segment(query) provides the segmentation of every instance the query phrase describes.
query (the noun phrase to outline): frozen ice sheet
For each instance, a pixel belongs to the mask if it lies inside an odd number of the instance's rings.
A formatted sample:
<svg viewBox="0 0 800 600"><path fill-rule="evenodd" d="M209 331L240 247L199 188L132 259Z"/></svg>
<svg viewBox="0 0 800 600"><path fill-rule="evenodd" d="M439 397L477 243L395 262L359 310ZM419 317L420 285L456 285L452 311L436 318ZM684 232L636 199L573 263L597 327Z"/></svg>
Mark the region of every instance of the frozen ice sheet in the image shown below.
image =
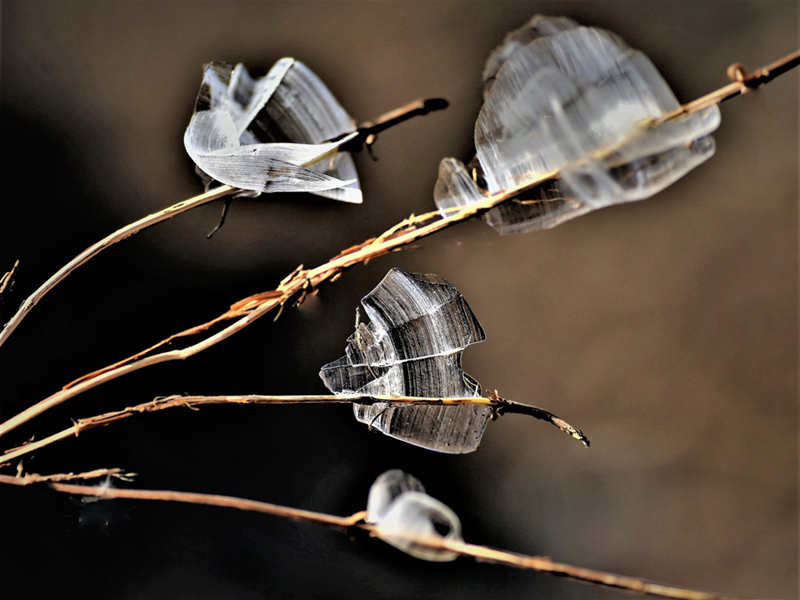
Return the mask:
<svg viewBox="0 0 800 600"><path fill-rule="evenodd" d="M376 533L379 538L393 546L417 558L425 560L442 562L454 560L458 555L445 550L429 547L419 543L420 539L463 541L460 522L456 514L447 506L426 494L423 486L416 478L399 470L390 470L378 477L370 489L366 521L376 526Z"/></svg>
<svg viewBox="0 0 800 600"><path fill-rule="evenodd" d="M384 396L451 397L480 397L481 386L461 369L461 354L465 346L485 340L484 331L461 294L443 278L435 275L409 274L394 268L361 302L371 322L358 324L355 333L349 338L345 356L323 367L319 375L333 393ZM465 405L445 406L391 406L386 403L354 404L354 411L358 420L388 435L426 448L449 453L467 453L477 448L491 413L491 408Z"/></svg>
<svg viewBox="0 0 800 600"><path fill-rule="evenodd" d="M538 16L510 34L488 59L484 71L484 103L475 126L476 157L467 166L453 158L442 161L434 195L439 210L473 203L486 196L525 184L554 169L560 169L560 178L529 190L511 202L486 213L483 220L502 233L518 233L552 227L567 220L605 206L647 198L659 192L713 155L715 143L709 134L717 128L721 119L717 105L653 127L642 124L680 107L670 88L644 53L631 49L618 36L600 29L580 26L569 19Z"/></svg>
<svg viewBox="0 0 800 600"><path fill-rule="evenodd" d="M304 64L291 58L283 58L264 77L253 79L242 64L234 66L218 62L207 64L193 115L184 137L186 150L203 173L223 183L256 193L301 191L347 202L361 203L362 199L354 163L350 153L337 151L340 145L355 136L356 124L320 79Z"/></svg>

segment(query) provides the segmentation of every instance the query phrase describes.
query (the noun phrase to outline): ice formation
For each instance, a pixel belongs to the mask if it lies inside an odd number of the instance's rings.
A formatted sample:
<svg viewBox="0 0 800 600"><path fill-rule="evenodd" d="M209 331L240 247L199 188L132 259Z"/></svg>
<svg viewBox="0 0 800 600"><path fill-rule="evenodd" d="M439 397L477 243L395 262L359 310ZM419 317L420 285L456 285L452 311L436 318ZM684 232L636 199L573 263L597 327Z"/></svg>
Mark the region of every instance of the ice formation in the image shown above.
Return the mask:
<svg viewBox="0 0 800 600"><path fill-rule="evenodd" d="M715 146L710 134L719 126L720 114L717 105L653 126L651 121L680 107L676 97L649 59L641 52L631 49L618 36L600 29L580 26L567 18L536 16L521 28L509 34L489 58L484 69L484 103L475 126L476 157L466 166L456 159L443 159L433 197L440 210L469 204L494 194L521 186L557 168L559 176L520 194L517 198L486 213L482 219L501 233L518 233L551 227L604 206L647 198L659 192L713 155Z"/></svg>
<svg viewBox="0 0 800 600"><path fill-rule="evenodd" d="M210 178L257 195L263 192L306 192L346 202L361 203L362 197L352 156L347 152L338 152L339 147L356 136L356 125L322 81L305 65L291 58L283 58L263 78L253 79L241 63L235 67L219 62L207 64L193 115L184 137L185 148L200 170Z"/></svg>
<svg viewBox="0 0 800 600"><path fill-rule="evenodd" d="M446 540L462 542L460 521L455 513L447 506L426 494L423 486L416 478L399 470L390 470L378 477L370 489L368 501L366 521L376 526L376 535L385 542L417 558L425 560L442 562L454 560L457 556L455 553L435 547L437 541ZM430 540L431 544L420 543L424 540Z"/></svg>
<svg viewBox="0 0 800 600"><path fill-rule="evenodd" d="M336 394L355 394L371 396L408 396L441 398L480 397L481 385L461 369L461 354L465 347L485 340L484 331L467 303L455 287L439 276L410 274L394 269L361 301L371 322L358 324L356 331L348 340L345 356L323 367L320 374L326 386ZM354 412L358 420L390 436L433 450L450 453L467 453L477 448L491 414L490 407L469 405L392 406L383 401L369 404L354 404Z"/></svg>

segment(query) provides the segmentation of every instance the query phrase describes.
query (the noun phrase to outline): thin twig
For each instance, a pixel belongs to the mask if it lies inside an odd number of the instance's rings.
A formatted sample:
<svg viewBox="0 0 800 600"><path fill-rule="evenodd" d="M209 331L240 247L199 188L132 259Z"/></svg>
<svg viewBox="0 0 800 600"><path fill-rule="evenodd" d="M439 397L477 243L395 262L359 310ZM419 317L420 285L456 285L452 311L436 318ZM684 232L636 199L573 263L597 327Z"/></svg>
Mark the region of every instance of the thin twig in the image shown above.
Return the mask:
<svg viewBox="0 0 800 600"><path fill-rule="evenodd" d="M72 426L45 438L35 441L27 442L21 446L7 450L0 458L0 465L64 439L77 436L84 431L109 425L135 415L179 407L190 408L206 405L239 404L320 404L352 403L367 404L384 403L397 406L410 405L440 405L444 406L465 405L487 406L495 409L495 416L510 413L524 414L549 422L588 447L591 443L583 433L549 411L501 398L495 393L485 397L439 398L384 396L340 395L270 396L256 395L232 396L172 396L157 398L153 401L74 421Z"/></svg>
<svg viewBox="0 0 800 600"><path fill-rule="evenodd" d="M0 475L0 483L22 486L30 485L43 481L48 482L49 487L59 492L101 499L128 499L164 501L233 508L247 511L258 512L295 520L316 523L346 529L363 519L364 513L358 513L350 517L340 517L251 500L220 495L180 492L159 490L119 489L107 485L95 486L88 486L60 483L65 478L70 478L64 475L38 476L39 480L30 480L23 477ZM101 469L83 475L89 477L97 473L110 470Z"/></svg>
<svg viewBox="0 0 800 600"><path fill-rule="evenodd" d="M224 185L184 201L158 212L147 216L122 228L89 247L61 268L24 301L14 316L6 324L0 334L0 347L5 342L28 313L42 298L46 294L75 270L108 247L156 224L187 211L238 191L230 186Z"/></svg>
<svg viewBox="0 0 800 600"><path fill-rule="evenodd" d="M0 483L2 483L19 486L27 486L35 483L52 482L59 482L83 479L94 479L102 477L112 477L127 481L131 481L136 474L123 472L121 468L101 469L80 473L63 473L44 476L37 474L29 474L14 476L0 475Z"/></svg>
<svg viewBox="0 0 800 600"><path fill-rule="evenodd" d="M17 260L10 271L6 272L0 279L0 302L2 302L4 294L12 290L14 283L14 279L19 266L19 260Z"/></svg>
<svg viewBox="0 0 800 600"><path fill-rule="evenodd" d="M45 411L87 390L139 369L169 361L184 360L231 336L273 309L281 307L294 296L327 280L336 281L343 271L355 265L397 250L409 244L485 212L557 176L559 171L553 170L521 185L487 197L479 202L452 211L441 217L438 212L431 212L412 219L398 231L396 226L380 236L348 249L321 266L310 270L299 268L282 281L276 290L249 297L233 305L231 309L211 321L171 336L151 347L112 365L86 375L69 384L65 388L14 416L0 425L0 437ZM666 115L656 122L674 119L722 101L765 83L797 65L800 60L800 50L758 70L753 76L744 77ZM171 343L178 338L192 336L206 331L215 325L234 318L239 320L199 342L180 350L166 351L152 355L151 352Z"/></svg>
<svg viewBox="0 0 800 600"><path fill-rule="evenodd" d="M766 66L762 67L751 74L747 73L743 66L737 63L730 66L727 73L732 82L727 85L684 105L677 109L651 121L647 126L655 126L683 115L699 111L715 104L719 104L732 98L746 93L768 83L784 73L800 65L800 49Z"/></svg>
<svg viewBox="0 0 800 600"><path fill-rule="evenodd" d="M0 332L0 347L6 341L31 309L51 290L76 269L110 246L154 225L187 211L218 199L242 191L227 185L222 185L202 194L145 217L113 233L88 248L69 262L37 289L20 307L18 311ZM417 100L377 118L375 123L366 123L359 128L355 137L340 148L346 148L351 151L358 151L364 143L369 144L373 143L377 134L382 131L416 116L422 116L447 107L448 103L440 98L439 99ZM13 276L14 269L0 280L0 298L5 287L6 277ZM225 216L224 211L221 220L209 237L222 226Z"/></svg>
<svg viewBox="0 0 800 600"><path fill-rule="evenodd" d="M299 269L285 279L276 290L252 296L233 305L227 312L208 322L176 334L141 352L115 364L87 375L69 384L65 388L8 420L0 426L0 437L43 412L83 392L123 375L155 364L188 358L229 337L308 288L316 288L323 282L336 276L343 271L355 265L390 252L482 213L528 189L534 183L529 183L489 197L478 203L464 207L444 218L440 218L438 212L431 212L416 218L417 220L434 221L421 227L411 226L407 230L356 246L338 255L326 263L312 270ZM217 324L231 319L237 319L234 323L199 342L180 350L167 351L148 356L153 351L170 343L179 338L191 336L205 331ZM555 175L555 170L538 178L537 182L545 181Z"/></svg>
<svg viewBox="0 0 800 600"><path fill-rule="evenodd" d="M494 418L498 417L504 414L521 414L531 416L537 419L548 422L557 427L567 434L583 443L585 447L590 447L590 440L584 435L582 431L574 427L556 415L546 410L534 406L512 401L499 397L496 391L489 393L489 399L495 402L492 406L496 406Z"/></svg>
<svg viewBox="0 0 800 600"><path fill-rule="evenodd" d="M359 152L365 144L368 149L375 143L378 134L398 124L417 116L423 116L433 112L447 108L449 104L445 99L433 99L417 100L382 115L373 122L362 123L358 128L358 134L340 147L340 151Z"/></svg>
<svg viewBox="0 0 800 600"><path fill-rule="evenodd" d="M447 550L461 556L470 557L479 562L487 562L548 573L587 583L655 596L683 600L737 600L730 597L650 582L643 580L556 562L546 557L536 557L503 551L484 546L425 536L408 535L415 545ZM130 499L175 502L232 508L247 511L257 512L294 520L324 525L345 531L360 530L368 532L371 537L380 537L380 527L364 522L367 512L361 511L347 517L340 517L323 513L291 508L273 504L228 496L158 490L122 489L107 486L88 486L51 482L48 486L59 492L101 499ZM15 485L31 485L33 481L23 482L22 478L0 475L0 482ZM394 539L399 535L393 531Z"/></svg>
<svg viewBox="0 0 800 600"><path fill-rule="evenodd" d="M684 600L736 600L736 598L657 583L635 578L575 566L554 561L547 557L535 557L494 549L489 547L442 539L433 539L427 544L431 547L445 549L463 556L469 556L480 562L485 562L544 572L583 582L654 596Z"/></svg>

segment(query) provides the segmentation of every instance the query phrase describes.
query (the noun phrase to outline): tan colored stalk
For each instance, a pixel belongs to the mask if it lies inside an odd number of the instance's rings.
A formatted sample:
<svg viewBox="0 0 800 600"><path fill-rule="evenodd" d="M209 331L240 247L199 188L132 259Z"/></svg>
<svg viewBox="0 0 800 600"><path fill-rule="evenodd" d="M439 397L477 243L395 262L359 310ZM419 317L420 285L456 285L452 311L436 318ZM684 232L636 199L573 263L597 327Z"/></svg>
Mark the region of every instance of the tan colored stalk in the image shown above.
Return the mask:
<svg viewBox="0 0 800 600"><path fill-rule="evenodd" d="M24 301L16 313L6 324L0 333L0 347L6 341L24 318L43 297L76 269L107 248L141 231L184 212L203 205L239 191L238 189L224 185L169 207L163 210L145 217L120 229L86 249L65 265L45 282L31 295Z"/></svg>
<svg viewBox="0 0 800 600"><path fill-rule="evenodd" d="M485 397L441 398L347 395L270 396L257 395L235 396L173 396L158 398L153 401L87 418L75 420L72 426L50 436L36 441L28 442L19 447L10 449L0 457L0 465L58 441L72 437L78 437L80 433L94 428L103 427L138 414L155 412L171 408L182 407L195 409L199 406L229 404L308 404L331 403L385 403L395 405L473 405L493 407L496 416L507 413L526 414L535 418L549 422L588 447L590 443L588 439L582 432L548 411L498 397L495 393Z"/></svg>
<svg viewBox="0 0 800 600"><path fill-rule="evenodd" d="M324 525L346 531L362 530L374 537L379 537L379 527L365 522L366 512L362 511L347 517L342 517L287 507L258 501L219 495L158 490L120 489L107 485L89 486L59 483L61 476L37 476L27 481L22 477L0 475L0 483L15 485L29 485L38 481L49 481L48 486L59 492L101 499L129 499L174 502L230 508L267 514L283 518ZM414 544L439 549L445 549L461 556L470 557L478 561L549 573L582 582L665 598L685 600L738 600L734 598L672 586L556 562L546 557L535 557L499 550L484 546L430 537L413 536Z"/></svg>
<svg viewBox="0 0 800 600"><path fill-rule="evenodd" d="M447 212L446 216L439 218L439 212L430 212L418 217L413 215L381 235L344 251L326 263L314 269L306 270L301 266L283 280L276 290L255 295L238 302L217 318L169 337L155 345L112 365L88 374L69 384L65 388L14 416L0 426L0 437L45 411L87 390L131 372L160 363L186 359L229 337L272 310L282 306L295 296L300 296L300 302L306 293L327 280L335 281L347 268L394 251L439 231L483 213L550 179L558 177L558 171L554 170L524 184L487 197L479 202ZM647 125L655 124L689 114L739 95L766 83L800 63L800 51L796 51L748 76L741 65L734 65L728 70L733 82L674 111ZM180 338L199 334L220 323L234 319L234 323L196 343L180 350L164 351L154 355L150 353Z"/></svg>
<svg viewBox="0 0 800 600"><path fill-rule="evenodd" d="M200 195L178 203L161 211L147 216L111 234L88 248L73 259L52 276L24 301L18 311L0 332L0 347L6 341L32 308L51 290L76 269L110 246L152 226L182 213L242 190L226 185L221 185ZM374 121L360 125L355 136L338 149L357 152L365 145L370 148L379 133L416 116L423 116L447 107L447 102L441 99L415 100L379 117ZM8 283L12 281L14 273L19 264L18 260L13 269L0 280L0 299ZM225 217L223 211L223 216L215 231L220 227Z"/></svg>
<svg viewBox="0 0 800 600"><path fill-rule="evenodd" d="M134 473L126 473L120 468L103 468L81 473L63 473L44 476L37 474L19 474L16 476L0 475L0 482L12 485L25 486L36 483L55 482L61 482L82 479L96 479L102 477L112 477L126 481L131 481L136 474Z"/></svg>

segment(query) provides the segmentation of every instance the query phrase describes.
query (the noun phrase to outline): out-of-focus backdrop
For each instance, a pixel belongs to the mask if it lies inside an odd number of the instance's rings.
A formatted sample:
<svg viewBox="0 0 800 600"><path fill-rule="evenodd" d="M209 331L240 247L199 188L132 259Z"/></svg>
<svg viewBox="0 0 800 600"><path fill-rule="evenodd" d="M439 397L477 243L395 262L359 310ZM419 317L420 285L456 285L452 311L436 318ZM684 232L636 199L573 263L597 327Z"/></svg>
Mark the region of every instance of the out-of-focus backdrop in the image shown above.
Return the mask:
<svg viewBox="0 0 800 600"><path fill-rule="evenodd" d="M342 355L358 303L392 267L444 276L461 290L488 333L486 342L466 349L463 367L489 390L554 411L590 436L590 450L543 423L513 415L489 424L480 450L467 456L438 455L370 432L345 407L213 407L143 416L51 446L22 461L26 472L48 473L118 467L138 473L134 486L227 494L342 515L363 509L371 480L388 468L405 468L461 516L466 540L590 567L729 594L790 599L797 595L797 250L798 78L794 72L745 97L723 104L716 157L653 199L603 210L544 232L505 238L479 222L466 223L424 241L419 250L394 254L353 269L300 310L286 310L277 323L268 318L192 359L140 371L76 398L6 436L2 448L53 433L80 418L172 394L325 393L317 370ZM445 97L451 108L383 133L375 148L379 161L357 156L365 198L363 206L346 205L299 193L235 201L226 224L210 241L205 238L219 217L219 204L203 207L127 240L81 269L42 301L0 351L0 394L4 419L43 398L69 381L216 315L246 295L270 289L301 262L310 267L414 214L433 209L432 190L441 157L472 158L472 127L481 103L480 76L485 56L512 30L537 13L560 15L614 31L653 60L683 102L726 84L725 69L735 61L753 69L794 50L798 44L798 4L793 1L634 1L136 2L7 0L2 3L3 208L0 223L0 272L21 260L15 291L2 308L2 320L51 273L91 243L130 221L203 191L181 144L206 61L243 62L259 75L284 55L304 61L323 79L357 120L367 120L417 97ZM449 564L424 564L374 540L355 541L326 528L222 509L141 502L87 503L41 489L1 488L2 597L49 598L65 594L111 599L410 598L622 598L628 595L542 575L462 560Z"/></svg>

